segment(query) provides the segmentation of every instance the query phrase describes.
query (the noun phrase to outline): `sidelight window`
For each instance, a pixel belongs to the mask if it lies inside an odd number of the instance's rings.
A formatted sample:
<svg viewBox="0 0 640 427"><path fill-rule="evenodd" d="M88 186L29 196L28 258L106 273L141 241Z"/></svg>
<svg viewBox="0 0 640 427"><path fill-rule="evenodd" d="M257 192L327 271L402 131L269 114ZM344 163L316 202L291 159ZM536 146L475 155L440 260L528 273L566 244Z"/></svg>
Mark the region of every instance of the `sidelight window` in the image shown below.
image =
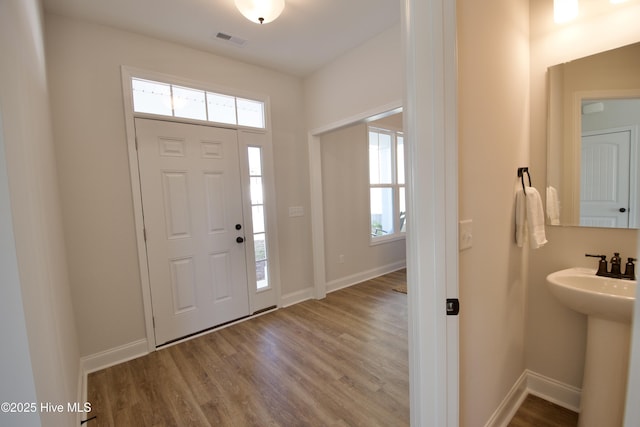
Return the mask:
<svg viewBox="0 0 640 427"><path fill-rule="evenodd" d="M262 148L249 146L248 150L250 185L250 193L252 214L254 250L255 254L256 282L256 286L258 290L264 289L269 287L267 237L265 224L266 220L265 214L264 195L264 183L262 153Z"/></svg>

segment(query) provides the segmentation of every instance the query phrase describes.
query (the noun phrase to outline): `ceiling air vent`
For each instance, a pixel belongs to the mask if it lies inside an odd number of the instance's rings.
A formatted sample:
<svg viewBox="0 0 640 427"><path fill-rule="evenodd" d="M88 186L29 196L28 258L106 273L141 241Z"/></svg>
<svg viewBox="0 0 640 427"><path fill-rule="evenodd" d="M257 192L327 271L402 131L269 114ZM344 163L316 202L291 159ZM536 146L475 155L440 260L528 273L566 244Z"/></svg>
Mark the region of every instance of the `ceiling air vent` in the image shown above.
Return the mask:
<svg viewBox="0 0 640 427"><path fill-rule="evenodd" d="M246 40L225 33L219 32L214 36L219 40L224 41L235 45L241 47L246 43Z"/></svg>

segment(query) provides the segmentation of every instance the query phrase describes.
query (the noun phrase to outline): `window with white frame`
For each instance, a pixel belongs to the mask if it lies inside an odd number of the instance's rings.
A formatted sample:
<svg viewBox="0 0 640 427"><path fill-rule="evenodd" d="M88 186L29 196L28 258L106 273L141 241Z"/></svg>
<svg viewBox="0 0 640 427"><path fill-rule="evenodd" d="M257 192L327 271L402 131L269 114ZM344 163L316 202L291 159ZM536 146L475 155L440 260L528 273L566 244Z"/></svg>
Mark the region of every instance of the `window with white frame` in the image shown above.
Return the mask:
<svg viewBox="0 0 640 427"><path fill-rule="evenodd" d="M371 242L377 242L397 238L404 236L406 227L405 179L404 160L404 142L402 132L374 127L368 127L368 134L370 205L370 224Z"/></svg>
<svg viewBox="0 0 640 427"><path fill-rule="evenodd" d="M248 150L250 185L250 192L252 215L256 276L256 285L258 290L264 289L270 286L269 280L268 263L267 241L265 208L264 203L264 183L262 155L262 148L250 146Z"/></svg>
<svg viewBox="0 0 640 427"><path fill-rule="evenodd" d="M135 113L142 113L205 121L265 129L265 109L264 102L196 89L167 83L136 78L132 78L133 104Z"/></svg>

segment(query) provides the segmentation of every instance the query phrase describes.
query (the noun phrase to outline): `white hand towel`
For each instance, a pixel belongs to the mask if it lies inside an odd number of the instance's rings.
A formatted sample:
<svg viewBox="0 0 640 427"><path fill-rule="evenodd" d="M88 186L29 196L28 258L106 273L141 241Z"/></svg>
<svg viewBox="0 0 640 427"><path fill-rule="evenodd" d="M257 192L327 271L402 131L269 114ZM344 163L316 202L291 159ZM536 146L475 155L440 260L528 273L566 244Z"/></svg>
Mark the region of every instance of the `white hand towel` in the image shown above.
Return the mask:
<svg viewBox="0 0 640 427"><path fill-rule="evenodd" d="M548 186L546 190L546 203L547 217L551 225L560 225L560 208L558 194L556 189L552 186Z"/></svg>
<svg viewBox="0 0 640 427"><path fill-rule="evenodd" d="M526 197L524 191L519 189L516 195L516 242L519 247L523 247L528 239L531 248L535 249L540 247L547 243L545 232L544 219L544 212L540 195L536 189L532 187L526 187Z"/></svg>
<svg viewBox="0 0 640 427"><path fill-rule="evenodd" d="M516 193L516 215L515 219L516 229L516 242L518 247L523 247L527 240L527 235L526 210L526 199L525 194L523 189L518 189Z"/></svg>

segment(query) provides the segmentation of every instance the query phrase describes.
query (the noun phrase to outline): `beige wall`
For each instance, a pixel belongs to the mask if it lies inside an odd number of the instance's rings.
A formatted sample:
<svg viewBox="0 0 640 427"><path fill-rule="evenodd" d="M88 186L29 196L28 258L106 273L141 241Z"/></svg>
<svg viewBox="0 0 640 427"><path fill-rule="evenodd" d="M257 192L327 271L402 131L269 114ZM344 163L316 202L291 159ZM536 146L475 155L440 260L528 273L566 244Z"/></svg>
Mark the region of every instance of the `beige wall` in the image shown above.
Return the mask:
<svg viewBox="0 0 640 427"><path fill-rule="evenodd" d="M86 356L145 338L139 269L136 247L132 198L125 133L120 66L127 65L201 82L270 96L272 116L282 292L288 294L311 287L312 281L306 137L302 100L302 84L300 79L266 69L135 34L52 15L46 15L47 56L51 86L53 119L70 274L77 326L81 339L81 355ZM303 206L305 217L288 218L288 206Z"/></svg>
<svg viewBox="0 0 640 427"><path fill-rule="evenodd" d="M366 124L362 123L322 135L321 139L325 244L326 277L330 287L332 282L384 267L403 264L406 256L404 239L370 246L368 159L368 133ZM344 259L340 261L341 254Z"/></svg>
<svg viewBox="0 0 640 427"><path fill-rule="evenodd" d="M14 252L2 255L3 264L9 256L16 256L24 317L14 319L16 324L3 322L3 328L9 328L12 334L25 328L29 349L22 363L30 363L31 375L14 379L15 383L2 383L1 390L11 386L17 393L25 387L32 390L35 384L35 401L58 403L75 402L79 398L80 360L68 279L56 169L49 108L49 95L47 87L40 2L33 0L10 0L0 2L0 107L2 118L1 138L4 144L10 197L10 206L15 244ZM38 419L20 418L5 422L4 414L0 414L0 425L33 425L68 426L76 424L76 414L66 412L61 414L41 413ZM2 358L3 369L20 369L20 365L9 365L10 361ZM2 234L3 248L9 243L10 235ZM2 288L18 285L14 282L0 282ZM20 401L20 395L15 395L7 401ZM6 226L8 218L2 217L2 224Z"/></svg>
<svg viewBox="0 0 640 427"><path fill-rule="evenodd" d="M338 58L330 64L304 79L305 107L308 129L315 130L353 117L388 104L402 101L404 88L404 63L400 24L398 24Z"/></svg>
<svg viewBox="0 0 640 427"><path fill-rule="evenodd" d="M321 135L318 142L312 143L322 159L311 167L321 169L321 178L324 194L313 194L314 200L326 197L323 208L324 226L330 228L324 230L325 279L331 289L366 277L373 269L389 265L404 258L404 245L398 242L378 248L370 248L363 240L362 230L355 241L349 242L345 235L337 236L333 232L344 231L346 226L368 230L366 209L368 205L366 185L349 199L348 193L338 189L338 176L331 171L332 166L340 167L341 176L353 176L357 171L347 171L347 166L337 157L343 154L355 157L357 146L341 147L338 141L352 136L359 128L362 133L363 127L334 132L338 128L352 125L357 121L365 119L368 115L401 106L404 89L404 73L400 22L387 30L348 52L304 79L305 114L309 132L332 130ZM355 208L359 214L349 212L347 223L340 218L345 210L336 206L344 203ZM323 148L325 141L330 141L331 147ZM338 257L344 255L345 263L340 263ZM364 254L373 255L371 259L366 260ZM359 215L365 215L362 221L357 220Z"/></svg>
<svg viewBox="0 0 640 427"><path fill-rule="evenodd" d="M459 197L459 219L473 219L473 247L460 253L459 261L461 313L460 322L460 417L462 426L482 426L487 422L524 370L525 341L524 336L526 282L522 274L526 251L517 247L514 238L514 193L519 183L516 175L517 167L529 165L529 28L528 1L494 0L489 1L459 0L458 5L458 43ZM532 169L533 184L542 184L540 172Z"/></svg>
<svg viewBox="0 0 640 427"><path fill-rule="evenodd" d="M577 387L581 386L584 357L586 326L586 318L560 305L547 290L545 279L546 275L557 270L575 266L596 267L594 260L585 258L586 251L610 254L618 250L625 257L637 255L636 243L639 231L568 227L547 227L548 245L531 253L528 277L526 352L526 366L536 372ZM566 27L552 24L552 0L531 0L531 164L534 179L543 189L546 170L546 67L639 41L640 29L637 24L640 5L636 4L615 6L603 1L601 6L605 10L593 11L581 3L581 16Z"/></svg>

